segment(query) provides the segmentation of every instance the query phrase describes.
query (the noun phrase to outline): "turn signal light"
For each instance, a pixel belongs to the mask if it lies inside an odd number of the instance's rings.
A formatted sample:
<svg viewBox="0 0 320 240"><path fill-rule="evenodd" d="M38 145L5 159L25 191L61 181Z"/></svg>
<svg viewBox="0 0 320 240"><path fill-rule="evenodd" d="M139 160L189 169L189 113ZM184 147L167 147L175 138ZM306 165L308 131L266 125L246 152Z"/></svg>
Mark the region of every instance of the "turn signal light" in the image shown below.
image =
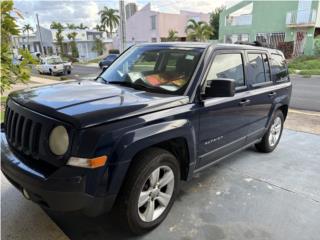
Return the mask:
<svg viewBox="0 0 320 240"><path fill-rule="evenodd" d="M89 168L96 168L101 167L105 165L108 159L109 158L105 155L99 157L88 159L89 158L84 158L72 157L68 160L67 165L80 167Z"/></svg>

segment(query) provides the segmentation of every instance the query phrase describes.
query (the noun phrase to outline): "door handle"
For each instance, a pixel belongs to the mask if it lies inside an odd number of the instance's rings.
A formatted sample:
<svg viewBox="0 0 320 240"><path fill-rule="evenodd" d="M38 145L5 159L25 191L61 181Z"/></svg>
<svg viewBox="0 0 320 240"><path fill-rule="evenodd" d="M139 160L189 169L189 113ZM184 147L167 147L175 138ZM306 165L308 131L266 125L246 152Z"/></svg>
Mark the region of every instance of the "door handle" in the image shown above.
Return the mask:
<svg viewBox="0 0 320 240"><path fill-rule="evenodd" d="M244 99L240 101L239 104L240 105L242 106L247 105L252 101L248 99Z"/></svg>
<svg viewBox="0 0 320 240"><path fill-rule="evenodd" d="M272 97L276 95L278 93L274 92L271 92L267 95L270 97Z"/></svg>

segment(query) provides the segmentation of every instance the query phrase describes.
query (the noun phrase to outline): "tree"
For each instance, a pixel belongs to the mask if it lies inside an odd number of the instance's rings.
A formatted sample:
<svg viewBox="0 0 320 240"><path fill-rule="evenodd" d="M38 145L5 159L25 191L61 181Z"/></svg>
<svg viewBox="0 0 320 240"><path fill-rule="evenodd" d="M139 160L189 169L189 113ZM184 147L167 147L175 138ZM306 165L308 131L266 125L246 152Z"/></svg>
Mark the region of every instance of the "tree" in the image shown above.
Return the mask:
<svg viewBox="0 0 320 240"><path fill-rule="evenodd" d="M72 29L70 30L77 29L77 26L75 24L71 23L72 24L67 23L66 26L67 29Z"/></svg>
<svg viewBox="0 0 320 240"><path fill-rule="evenodd" d="M31 26L30 24L25 24L22 29L23 33L27 32L27 37L28 45L29 47L29 31L34 31L34 30Z"/></svg>
<svg viewBox="0 0 320 240"><path fill-rule="evenodd" d="M1 69L1 82L0 84L2 93L5 90L10 88L12 84L14 84L20 81L25 83L30 79L31 67L28 65L35 62L32 57L28 50L20 50L20 54L22 55L23 59L19 64L14 64L14 56L12 48L13 48L11 38L14 35L19 35L20 32L16 23L16 18L13 16L15 15L21 18L23 18L19 11L13 7L14 5L13 0L9 0L5 1L1 1Z"/></svg>
<svg viewBox="0 0 320 240"><path fill-rule="evenodd" d="M112 9L113 8L104 7L104 9L100 11L99 12L101 20L101 23L104 27L107 34L107 36L112 37L113 30L119 25L119 22L120 18L118 14L118 10ZM109 33L107 29L107 28L109 28Z"/></svg>
<svg viewBox="0 0 320 240"><path fill-rule="evenodd" d="M172 30L169 30L168 34L167 41L176 41L178 38L177 33L179 33L175 30L171 29Z"/></svg>
<svg viewBox="0 0 320 240"><path fill-rule="evenodd" d="M64 29L63 25L61 23L57 22L55 22L55 21L51 23L50 27L51 29L55 29L57 31L56 33L56 37L57 45L60 49L60 54L62 55L64 54L63 47L63 41L64 37L63 37L62 33Z"/></svg>
<svg viewBox="0 0 320 240"><path fill-rule="evenodd" d="M200 21L198 22L193 19L189 19L186 29L187 36L188 40L197 41L204 41L208 40L213 33L214 31L211 26L209 26L206 22Z"/></svg>
<svg viewBox="0 0 320 240"><path fill-rule="evenodd" d="M89 28L82 23L81 22L79 26L76 27L79 29L84 30Z"/></svg>
<svg viewBox="0 0 320 240"><path fill-rule="evenodd" d="M96 37L94 44L92 48L92 51L96 51L98 55L102 55L103 53L103 48L104 50L103 45L103 43L101 39L97 38Z"/></svg>
<svg viewBox="0 0 320 240"><path fill-rule="evenodd" d="M76 39L77 34L76 32L72 32L72 33L67 34L67 37L70 41L71 39L70 46L71 50L71 54L73 58L78 58L79 56L79 54L77 46L75 39Z"/></svg>
<svg viewBox="0 0 320 240"><path fill-rule="evenodd" d="M94 29L98 31L103 32L105 31L105 27L102 25L97 24L95 28Z"/></svg>
<svg viewBox="0 0 320 240"><path fill-rule="evenodd" d="M216 31L213 32L212 39L219 39L219 24L220 14L224 9L225 11L225 7L223 6L224 7L217 8L211 13L210 18L210 23L211 27Z"/></svg>

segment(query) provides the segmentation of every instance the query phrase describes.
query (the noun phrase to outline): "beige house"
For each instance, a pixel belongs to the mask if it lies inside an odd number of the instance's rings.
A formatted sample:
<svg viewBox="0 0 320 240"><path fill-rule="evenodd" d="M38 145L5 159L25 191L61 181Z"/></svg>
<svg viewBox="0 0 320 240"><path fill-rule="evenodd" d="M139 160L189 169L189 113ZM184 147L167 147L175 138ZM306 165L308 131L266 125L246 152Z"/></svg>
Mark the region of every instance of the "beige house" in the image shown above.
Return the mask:
<svg viewBox="0 0 320 240"><path fill-rule="evenodd" d="M208 13L193 12L187 11L180 11L180 13L170 13L160 12L153 9L150 3L143 7L143 8L127 19L126 24L126 34L127 46L137 43L150 42L158 42L165 41L168 36L168 32L171 30L177 31L177 35L180 41L186 41L186 35L185 30L189 19L194 19L197 21L202 21L209 22L210 16ZM115 45L117 45L117 39L116 37L115 41Z"/></svg>

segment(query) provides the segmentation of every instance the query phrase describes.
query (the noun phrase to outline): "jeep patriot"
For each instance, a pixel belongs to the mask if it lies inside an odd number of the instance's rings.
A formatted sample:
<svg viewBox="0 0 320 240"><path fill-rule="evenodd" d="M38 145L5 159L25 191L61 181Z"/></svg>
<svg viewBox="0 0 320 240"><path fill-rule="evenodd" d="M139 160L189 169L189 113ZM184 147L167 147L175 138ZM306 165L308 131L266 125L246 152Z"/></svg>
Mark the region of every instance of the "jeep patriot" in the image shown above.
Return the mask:
<svg viewBox="0 0 320 240"><path fill-rule="evenodd" d="M278 50L243 44L220 44L177 42L171 43L139 44L130 48L123 53L104 71L94 80L70 81L13 92L8 97L4 123L1 128L1 168L4 175L25 197L46 208L56 211L66 212L79 211L92 217L115 208L132 231L137 234L145 232L159 225L165 218L170 210L179 191L179 181L192 179L193 174L242 149L255 144L258 151L267 153L273 151L279 142L286 117L292 88L284 55Z"/></svg>

